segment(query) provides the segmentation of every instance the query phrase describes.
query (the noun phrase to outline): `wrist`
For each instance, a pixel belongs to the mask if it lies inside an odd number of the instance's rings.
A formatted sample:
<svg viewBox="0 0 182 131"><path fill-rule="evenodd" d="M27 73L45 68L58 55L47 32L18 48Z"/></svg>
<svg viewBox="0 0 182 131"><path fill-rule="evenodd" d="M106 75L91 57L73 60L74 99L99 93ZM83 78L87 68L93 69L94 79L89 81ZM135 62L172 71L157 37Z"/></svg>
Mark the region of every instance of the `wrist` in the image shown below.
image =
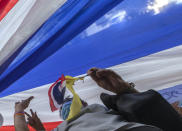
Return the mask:
<svg viewBox="0 0 182 131"><path fill-rule="evenodd" d="M125 88L123 91L123 88L120 88L120 91L117 91L116 94L118 95L125 94L138 93L138 92L135 88L134 89L135 85L134 83L130 83L126 82L125 84Z"/></svg>
<svg viewBox="0 0 182 131"><path fill-rule="evenodd" d="M18 109L15 109L15 113L18 112L24 112L24 109L18 108L20 109L16 108Z"/></svg>
<svg viewBox="0 0 182 131"><path fill-rule="evenodd" d="M25 116L25 112L24 111L22 112L16 112L14 113L14 117L17 116Z"/></svg>

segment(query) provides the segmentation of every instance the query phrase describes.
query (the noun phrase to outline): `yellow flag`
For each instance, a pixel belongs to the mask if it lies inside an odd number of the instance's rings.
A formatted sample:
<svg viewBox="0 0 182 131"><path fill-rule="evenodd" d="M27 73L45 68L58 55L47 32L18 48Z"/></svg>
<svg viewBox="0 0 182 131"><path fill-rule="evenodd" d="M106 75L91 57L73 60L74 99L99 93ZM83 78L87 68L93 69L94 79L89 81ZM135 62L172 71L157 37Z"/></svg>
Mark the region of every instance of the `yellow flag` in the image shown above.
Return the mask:
<svg viewBox="0 0 182 131"><path fill-rule="evenodd" d="M82 107L82 103L79 96L77 94L73 88L74 82L80 79L81 78L76 78L69 76L65 76L66 82L66 86L71 93L73 94L73 98L72 103L70 108L70 112L68 116L67 120L70 120L71 119L79 113L80 113Z"/></svg>

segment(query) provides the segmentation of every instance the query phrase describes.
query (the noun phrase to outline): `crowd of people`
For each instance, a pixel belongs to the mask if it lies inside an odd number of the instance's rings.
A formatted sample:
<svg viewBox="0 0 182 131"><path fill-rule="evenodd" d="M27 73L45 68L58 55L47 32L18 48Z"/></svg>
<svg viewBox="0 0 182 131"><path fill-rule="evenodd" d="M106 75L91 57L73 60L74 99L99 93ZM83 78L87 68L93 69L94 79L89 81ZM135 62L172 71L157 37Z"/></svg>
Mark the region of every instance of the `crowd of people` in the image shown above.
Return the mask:
<svg viewBox="0 0 182 131"><path fill-rule="evenodd" d="M97 83L99 87L114 93L114 95L111 95L103 93L99 96L104 105L95 104L89 105L85 104L80 113L70 120L66 120L67 116L64 116L65 121L56 128L52 131L182 131L182 119L181 115L182 111L182 108L178 106L179 103L175 102L174 104L170 105L157 91L151 90L144 92L140 92L136 90L133 83L129 83L123 80L118 74L111 70L95 68L91 68L88 72L88 75ZM27 99L20 102L15 103L14 125L16 131L28 131L28 124L32 127L37 131L45 131L44 127L36 112L35 113L32 109L30 110L31 114L28 114L25 110L29 105L31 101L34 97L32 96ZM26 119L26 115L27 117L27 122Z"/></svg>

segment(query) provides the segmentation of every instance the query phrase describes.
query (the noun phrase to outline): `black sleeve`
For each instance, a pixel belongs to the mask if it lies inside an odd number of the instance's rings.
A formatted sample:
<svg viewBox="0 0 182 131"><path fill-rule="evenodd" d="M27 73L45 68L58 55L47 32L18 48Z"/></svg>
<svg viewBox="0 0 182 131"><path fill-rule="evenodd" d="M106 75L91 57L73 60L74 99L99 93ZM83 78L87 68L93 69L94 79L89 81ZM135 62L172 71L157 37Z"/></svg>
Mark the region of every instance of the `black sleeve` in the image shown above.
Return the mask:
<svg viewBox="0 0 182 131"><path fill-rule="evenodd" d="M126 130L127 131L162 131L162 130L156 127L148 126L140 126L142 127L138 127ZM119 131L119 130L118 129L118 131Z"/></svg>
<svg viewBox="0 0 182 131"><path fill-rule="evenodd" d="M144 92L140 93L128 94L118 95L120 96L101 95L101 99L106 106L111 109L115 110L121 115L128 121L137 122L158 127L164 130L165 131L182 131L182 119L181 117L171 105L157 92L153 90L151 90Z"/></svg>

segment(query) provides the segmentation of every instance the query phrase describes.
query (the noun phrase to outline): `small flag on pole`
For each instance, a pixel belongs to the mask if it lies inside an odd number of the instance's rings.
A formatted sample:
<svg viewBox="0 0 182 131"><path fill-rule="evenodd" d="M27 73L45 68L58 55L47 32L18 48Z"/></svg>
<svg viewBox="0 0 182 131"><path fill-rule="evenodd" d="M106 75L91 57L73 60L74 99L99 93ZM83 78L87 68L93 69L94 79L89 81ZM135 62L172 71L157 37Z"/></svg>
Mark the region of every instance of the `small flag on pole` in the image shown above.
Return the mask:
<svg viewBox="0 0 182 131"><path fill-rule="evenodd" d="M61 106L63 104L65 92L66 90L65 86L66 88L66 83L64 75L63 74L61 78L60 78L52 85L51 86L49 89L48 93L50 104L51 110L52 112L58 110Z"/></svg>

